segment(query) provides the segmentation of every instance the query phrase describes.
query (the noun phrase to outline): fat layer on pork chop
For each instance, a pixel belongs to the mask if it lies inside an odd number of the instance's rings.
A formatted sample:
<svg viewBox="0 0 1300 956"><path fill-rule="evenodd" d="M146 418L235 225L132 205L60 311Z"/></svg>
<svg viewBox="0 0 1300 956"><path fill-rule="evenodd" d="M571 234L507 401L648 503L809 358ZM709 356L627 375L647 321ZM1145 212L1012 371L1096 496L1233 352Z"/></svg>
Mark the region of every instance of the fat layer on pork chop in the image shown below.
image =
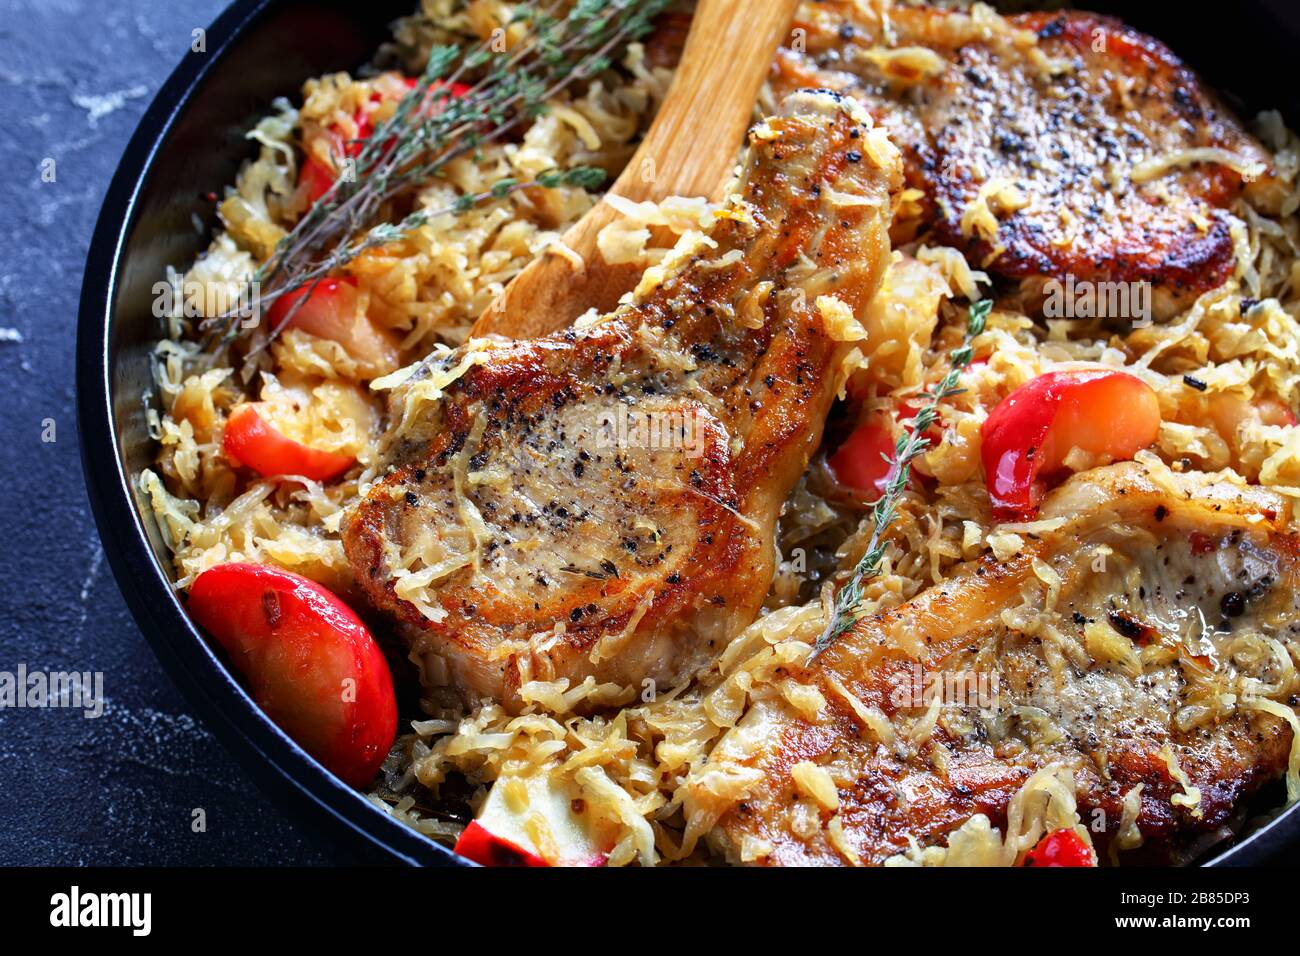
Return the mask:
<svg viewBox="0 0 1300 956"><path fill-rule="evenodd" d="M948 845L955 832L978 814L1005 833L1012 798L1036 772L1060 773L1073 789L1081 821L1105 855L1112 844L1167 861L1230 821L1244 796L1285 771L1292 744L1285 691L1300 626L1300 564L1287 499L1263 489L1125 463L1078 475L1048 498L1041 515L1050 529L1004 564L987 555L900 606L864 620L811 667L791 666L787 678L816 691L824 702L813 716L790 705L808 694L763 693L710 755L707 773L750 780L747 791L722 817L714 835L733 859L775 865L880 863L905 852ZM809 799L809 779L828 781L820 800Z"/></svg>
<svg viewBox="0 0 1300 956"><path fill-rule="evenodd" d="M344 544L357 581L373 604L399 621L429 684L449 682L467 698L487 696L516 708L528 681L588 678L639 688L648 679L665 688L688 677L754 619L770 585L774 562L774 525L782 503L816 448L863 310L875 293L889 258L888 228L902 173L896 150L856 103L825 91L794 93L781 115L754 128L739 201L724 209L709 234L649 273L631 301L598 321L530 342L474 341L429 366L395 391L387 476L370 490L346 522Z"/></svg>

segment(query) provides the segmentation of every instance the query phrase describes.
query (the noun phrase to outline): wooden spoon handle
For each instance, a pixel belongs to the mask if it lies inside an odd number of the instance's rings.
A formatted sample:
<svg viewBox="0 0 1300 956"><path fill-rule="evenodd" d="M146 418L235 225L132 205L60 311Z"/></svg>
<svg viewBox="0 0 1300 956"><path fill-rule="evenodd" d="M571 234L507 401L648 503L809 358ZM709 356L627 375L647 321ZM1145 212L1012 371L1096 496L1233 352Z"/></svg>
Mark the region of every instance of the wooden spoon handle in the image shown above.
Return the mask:
<svg viewBox="0 0 1300 956"><path fill-rule="evenodd" d="M702 0L697 5L679 66L660 110L635 155L610 191L634 201L660 200L673 196L716 196L734 162L737 151L751 119L758 93L771 68L777 46L785 37L799 0Z"/></svg>
<svg viewBox="0 0 1300 956"><path fill-rule="evenodd" d="M639 148L608 192L635 201L658 201L674 195L720 198L775 52L788 29L799 0L699 0L683 55L666 98ZM633 265L612 266L601 258L595 245L599 231L619 216L604 199L562 235L563 242L587 264L579 271L570 259L549 250L523 270L475 323L473 335L493 333L526 339L564 328L591 306L603 313L613 309L621 296L635 286L643 269Z"/></svg>

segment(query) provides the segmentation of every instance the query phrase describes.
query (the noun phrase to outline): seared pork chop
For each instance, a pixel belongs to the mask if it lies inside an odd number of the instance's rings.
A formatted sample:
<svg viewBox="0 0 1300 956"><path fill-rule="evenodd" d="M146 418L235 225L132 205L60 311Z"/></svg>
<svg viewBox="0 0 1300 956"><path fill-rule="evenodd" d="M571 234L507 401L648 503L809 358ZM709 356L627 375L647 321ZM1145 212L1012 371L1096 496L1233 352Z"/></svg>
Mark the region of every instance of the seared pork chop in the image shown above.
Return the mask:
<svg viewBox="0 0 1300 956"><path fill-rule="evenodd" d="M856 103L827 92L802 92L790 97L785 114L752 130L742 201L724 210L708 238L648 275L631 302L598 321L533 341L472 341L397 391L390 473L356 506L343 538L357 581L374 604L399 621L430 682L449 681L467 697L488 696L516 708L530 679L673 684L693 674L756 616L774 573L774 524L782 503L818 445L856 322L876 290L889 257L888 228L901 175L897 152Z"/></svg>
<svg viewBox="0 0 1300 956"><path fill-rule="evenodd" d="M802 8L807 50L781 52L773 82L778 91L788 85L824 85L860 97L904 152L909 184L921 189L931 238L963 250L975 265L1014 279L1150 282L1157 316L1173 314L1201 293L1222 284L1234 272L1234 218L1228 210L1242 193L1262 210L1275 212L1283 194L1267 154L1167 47L1115 19L1082 12L1032 13L1003 19L989 14L833 1Z"/></svg>
<svg viewBox="0 0 1300 956"><path fill-rule="evenodd" d="M761 773L750 794L723 817L716 833L734 858L742 847L764 847L761 862L778 865L844 863L846 847L864 863L880 863L910 847L943 846L955 829L978 813L1005 829L1008 803L1033 772L1056 765L1072 773L1081 818L1103 850L1124 824L1126 796L1149 850L1170 853L1229 820L1243 796L1279 774L1286 765L1292 737L1287 721L1253 706L1252 701L1286 695L1292 667L1287 653L1300 629L1300 543L1287 529L1290 504L1272 492L1196 476L1155 476L1130 462L1078 475L1050 497L1041 514L1064 521L1004 564L987 557L897 608L870 617L795 679L818 688L827 703L810 721L776 694L760 699L709 756L711 772ZM806 761L826 769L837 791L838 808L820 808L811 825L791 768ZM965 688L958 696L935 688Z"/></svg>

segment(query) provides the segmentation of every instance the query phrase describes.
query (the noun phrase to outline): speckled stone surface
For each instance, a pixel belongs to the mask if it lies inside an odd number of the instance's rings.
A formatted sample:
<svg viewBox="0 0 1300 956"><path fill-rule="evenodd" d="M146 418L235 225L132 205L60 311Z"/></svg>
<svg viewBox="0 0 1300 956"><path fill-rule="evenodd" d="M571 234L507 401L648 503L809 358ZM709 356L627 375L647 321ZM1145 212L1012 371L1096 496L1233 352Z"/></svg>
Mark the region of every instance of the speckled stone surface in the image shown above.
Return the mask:
<svg viewBox="0 0 1300 956"><path fill-rule="evenodd" d="M0 669L102 671L105 711L95 720L69 709L0 709L0 864L314 864L349 861L341 849L270 803L194 716L158 664L127 611L104 561L83 485L74 401L74 343L83 259L104 192L134 126L161 83L188 49L192 29L210 24L224 4L218 0L0 0L0 362L4 412L0 413L0 520L5 539L0 551ZM196 808L206 819L206 831L193 832ZM42 175L53 159L54 182Z"/></svg>

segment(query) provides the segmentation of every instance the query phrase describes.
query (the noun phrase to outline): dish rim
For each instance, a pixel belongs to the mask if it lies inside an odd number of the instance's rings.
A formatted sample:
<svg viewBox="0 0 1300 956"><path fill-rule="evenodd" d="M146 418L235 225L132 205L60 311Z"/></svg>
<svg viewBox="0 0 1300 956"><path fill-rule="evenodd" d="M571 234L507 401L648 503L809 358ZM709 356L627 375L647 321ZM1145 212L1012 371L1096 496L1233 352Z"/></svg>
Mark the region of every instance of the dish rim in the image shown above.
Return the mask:
<svg viewBox="0 0 1300 956"><path fill-rule="evenodd" d="M289 797L332 832L341 833L366 855L408 865L471 866L476 865L378 809L362 794L335 778L268 719L218 657L182 608L169 573L156 558L134 501L114 419L110 340L117 319L113 301L125 260L124 251L164 142L208 75L269 11L289 0L233 0L206 30L207 54L187 54L159 88L132 135L108 187L88 249L79 305L75 363L79 442L86 487L100 540L118 586L142 635L200 717L264 791L273 797ZM1207 866L1260 865L1300 840L1300 802L1201 864Z"/></svg>
<svg viewBox="0 0 1300 956"><path fill-rule="evenodd" d="M284 0L235 0L206 28L206 54L187 53L158 90L131 137L108 187L89 245L80 298L75 356L78 428L83 473L99 536L112 573L142 635L203 721L261 787L274 797L293 797L332 838L341 835L365 857L412 865L474 865L374 806L364 794L339 781L268 719L214 652L183 609L168 572L155 556L134 500L113 411L114 395L110 345L117 318L114 300L126 260L124 252L164 143L208 76L253 27Z"/></svg>

